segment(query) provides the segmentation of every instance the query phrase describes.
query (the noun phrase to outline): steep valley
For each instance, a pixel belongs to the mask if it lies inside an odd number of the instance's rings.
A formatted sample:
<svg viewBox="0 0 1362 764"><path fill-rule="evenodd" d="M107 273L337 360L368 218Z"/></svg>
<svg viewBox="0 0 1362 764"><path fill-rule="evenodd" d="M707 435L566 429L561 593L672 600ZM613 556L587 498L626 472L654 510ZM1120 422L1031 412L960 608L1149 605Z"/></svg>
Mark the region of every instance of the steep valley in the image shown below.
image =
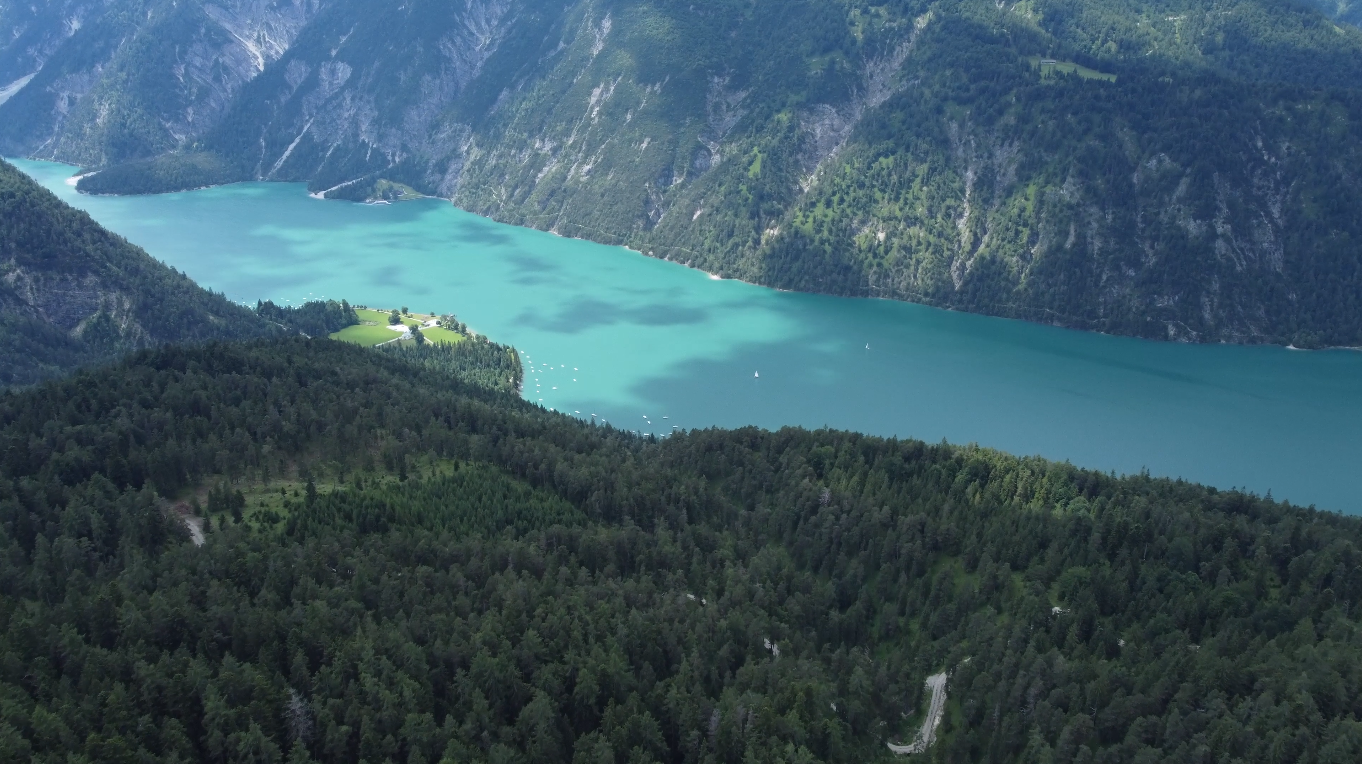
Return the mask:
<svg viewBox="0 0 1362 764"><path fill-rule="evenodd" d="M1184 478L1224 488L1239 486L1299 503L1362 512L1362 478L1353 467L1362 457L1362 353L1144 341L883 300L852 299L777 290L711 277L700 271L619 248L490 221L434 199L371 205L310 199L303 184L248 182L181 193L145 196L90 196L69 186L70 166L20 160L17 164L63 200L214 290L251 305L262 299L285 305L343 297L363 306L409 307L417 313L455 313L476 332L515 345L539 372L527 380L524 395L530 402L658 435L676 428L828 426L879 435L979 443L1013 453L1040 454L1090 468Z"/></svg>
<svg viewBox="0 0 1362 764"><path fill-rule="evenodd" d="M1341 764L1362 761L1362 351L1362 13L1350 0L498 0L0 0L0 156L0 251L0 761L42 764L433 764Z"/></svg>
<svg viewBox="0 0 1362 764"><path fill-rule="evenodd" d="M408 2L398 8L347 0L204 4L119 1L44 15L0 5L23 29L0 55L0 82L34 77L0 106L0 152L71 161L98 171L80 182L91 193L147 193L250 179L306 181L317 194L363 200L384 182L402 184L499 220L630 247L722 275L795 290L891 298L1106 332L1185 341L1311 345L1362 345L1362 261L1355 246L1362 189L1354 172L1362 139L1362 31L1286 2L1180 0L1155 9L1131 3L992 2L646 2L635 0ZM1087 78L1033 61L1070 62L1115 78Z"/></svg>

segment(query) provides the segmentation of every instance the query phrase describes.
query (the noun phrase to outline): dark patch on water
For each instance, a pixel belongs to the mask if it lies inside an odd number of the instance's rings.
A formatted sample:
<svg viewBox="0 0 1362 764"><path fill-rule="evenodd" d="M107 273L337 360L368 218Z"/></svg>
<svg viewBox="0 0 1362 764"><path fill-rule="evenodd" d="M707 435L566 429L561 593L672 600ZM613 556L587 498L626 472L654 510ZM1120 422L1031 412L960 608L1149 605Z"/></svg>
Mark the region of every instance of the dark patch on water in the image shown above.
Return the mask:
<svg viewBox="0 0 1362 764"><path fill-rule="evenodd" d="M550 316L538 312L524 311L513 320L518 325L556 333L575 334L596 327L619 324L627 324L659 327L664 326L692 325L704 323L709 317L708 311L673 303L665 303L633 307L624 307L596 299L587 298L575 301Z"/></svg>
<svg viewBox="0 0 1362 764"><path fill-rule="evenodd" d="M500 224L475 218L473 222L461 222L456 229L456 235L459 242L483 245L498 246L510 245L513 241L513 237L504 231Z"/></svg>
<svg viewBox="0 0 1362 764"><path fill-rule="evenodd" d="M386 287L394 287L407 288L400 275L400 269L396 266L391 267L379 268L371 269L369 273L369 280L372 285Z"/></svg>

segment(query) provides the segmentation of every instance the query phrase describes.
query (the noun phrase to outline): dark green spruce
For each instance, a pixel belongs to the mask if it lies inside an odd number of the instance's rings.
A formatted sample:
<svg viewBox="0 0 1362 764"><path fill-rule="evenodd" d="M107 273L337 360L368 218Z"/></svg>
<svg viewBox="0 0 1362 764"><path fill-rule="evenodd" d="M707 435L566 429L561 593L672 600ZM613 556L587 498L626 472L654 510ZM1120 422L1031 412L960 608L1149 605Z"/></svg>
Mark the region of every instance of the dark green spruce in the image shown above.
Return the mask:
<svg viewBox="0 0 1362 764"><path fill-rule="evenodd" d="M323 337L359 323L358 315L345 299L338 302L334 300L321 300L305 303L299 306L279 306L271 301L258 301L255 310L258 316L282 326L312 337Z"/></svg>
<svg viewBox="0 0 1362 764"><path fill-rule="evenodd" d="M296 338L142 351L118 363L0 397L0 760L45 762L434 762L502 764L727 764L897 761L885 743L910 742L927 709L926 676L949 671L948 698L937 744L912 762L1356 762L1362 755L1362 521L1175 481L1110 476L989 451L824 431L699 430L659 441L582 423L521 401L510 351L483 341L389 353ZM170 503L183 500L206 516L206 542L196 547ZM485 363L485 375L449 375Z"/></svg>

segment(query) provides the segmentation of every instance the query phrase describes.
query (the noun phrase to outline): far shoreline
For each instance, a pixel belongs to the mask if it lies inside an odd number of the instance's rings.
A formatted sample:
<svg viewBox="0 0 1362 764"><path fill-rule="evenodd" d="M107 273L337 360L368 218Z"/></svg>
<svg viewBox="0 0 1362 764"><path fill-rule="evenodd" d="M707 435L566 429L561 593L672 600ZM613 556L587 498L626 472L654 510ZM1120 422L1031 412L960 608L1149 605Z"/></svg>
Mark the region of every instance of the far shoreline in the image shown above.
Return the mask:
<svg viewBox="0 0 1362 764"><path fill-rule="evenodd" d="M817 295L856 300L874 300L909 304L956 313L1020 322L1070 331L1174 345L1207 346L1275 347L1290 351L1345 351L1362 352L1362 345L1329 345L1318 347L1297 347L1292 342L1270 341L1259 342L1218 340L1202 341L1174 340L1113 333L1096 329L1083 328L1062 323L1052 323L985 312L967 311L923 301L868 295L845 295L822 292L808 292L772 286L735 277L726 277L692 265L692 261L682 261L641 251L625 244L612 244L581 236L565 235L555 228L548 229L508 222L460 207L445 197L422 195L415 198L397 200L402 201L438 200L448 203L461 211L494 223L547 233L560 238L619 248L640 256L675 264L705 274L713 281L732 281L776 292ZM367 206L392 205L391 199L382 203L326 198L326 193L359 181L355 179L338 185L319 193L307 191L305 181L245 180L150 194L93 194L76 189L76 194L94 197L153 196L190 192L250 183L268 183L297 184L303 186L308 197L325 201L346 201ZM65 181L68 186L75 187L80 178L96 174L99 170L84 172L82 167L57 160L31 157L20 157L24 160L73 167L77 172ZM9 156L6 161L16 159Z"/></svg>

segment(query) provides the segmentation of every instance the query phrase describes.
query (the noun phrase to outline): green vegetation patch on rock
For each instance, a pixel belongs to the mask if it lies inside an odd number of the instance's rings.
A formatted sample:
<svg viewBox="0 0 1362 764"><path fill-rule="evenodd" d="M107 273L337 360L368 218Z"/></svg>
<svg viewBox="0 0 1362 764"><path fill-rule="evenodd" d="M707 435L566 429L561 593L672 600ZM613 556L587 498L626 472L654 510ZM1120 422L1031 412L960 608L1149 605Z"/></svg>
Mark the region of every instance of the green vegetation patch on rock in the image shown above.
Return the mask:
<svg viewBox="0 0 1362 764"><path fill-rule="evenodd" d="M1027 59L1033 66L1038 68L1043 77L1050 77L1057 74L1064 75L1075 74L1084 79L1092 79L1115 82L1117 78L1114 74L1098 71L1073 62L1065 61L1059 61L1038 56L1032 56Z"/></svg>
<svg viewBox="0 0 1362 764"><path fill-rule="evenodd" d="M100 194L154 194L220 185L246 179L250 176L234 168L219 155L209 152L175 153L117 165L84 175L77 181L77 189L83 193Z"/></svg>

